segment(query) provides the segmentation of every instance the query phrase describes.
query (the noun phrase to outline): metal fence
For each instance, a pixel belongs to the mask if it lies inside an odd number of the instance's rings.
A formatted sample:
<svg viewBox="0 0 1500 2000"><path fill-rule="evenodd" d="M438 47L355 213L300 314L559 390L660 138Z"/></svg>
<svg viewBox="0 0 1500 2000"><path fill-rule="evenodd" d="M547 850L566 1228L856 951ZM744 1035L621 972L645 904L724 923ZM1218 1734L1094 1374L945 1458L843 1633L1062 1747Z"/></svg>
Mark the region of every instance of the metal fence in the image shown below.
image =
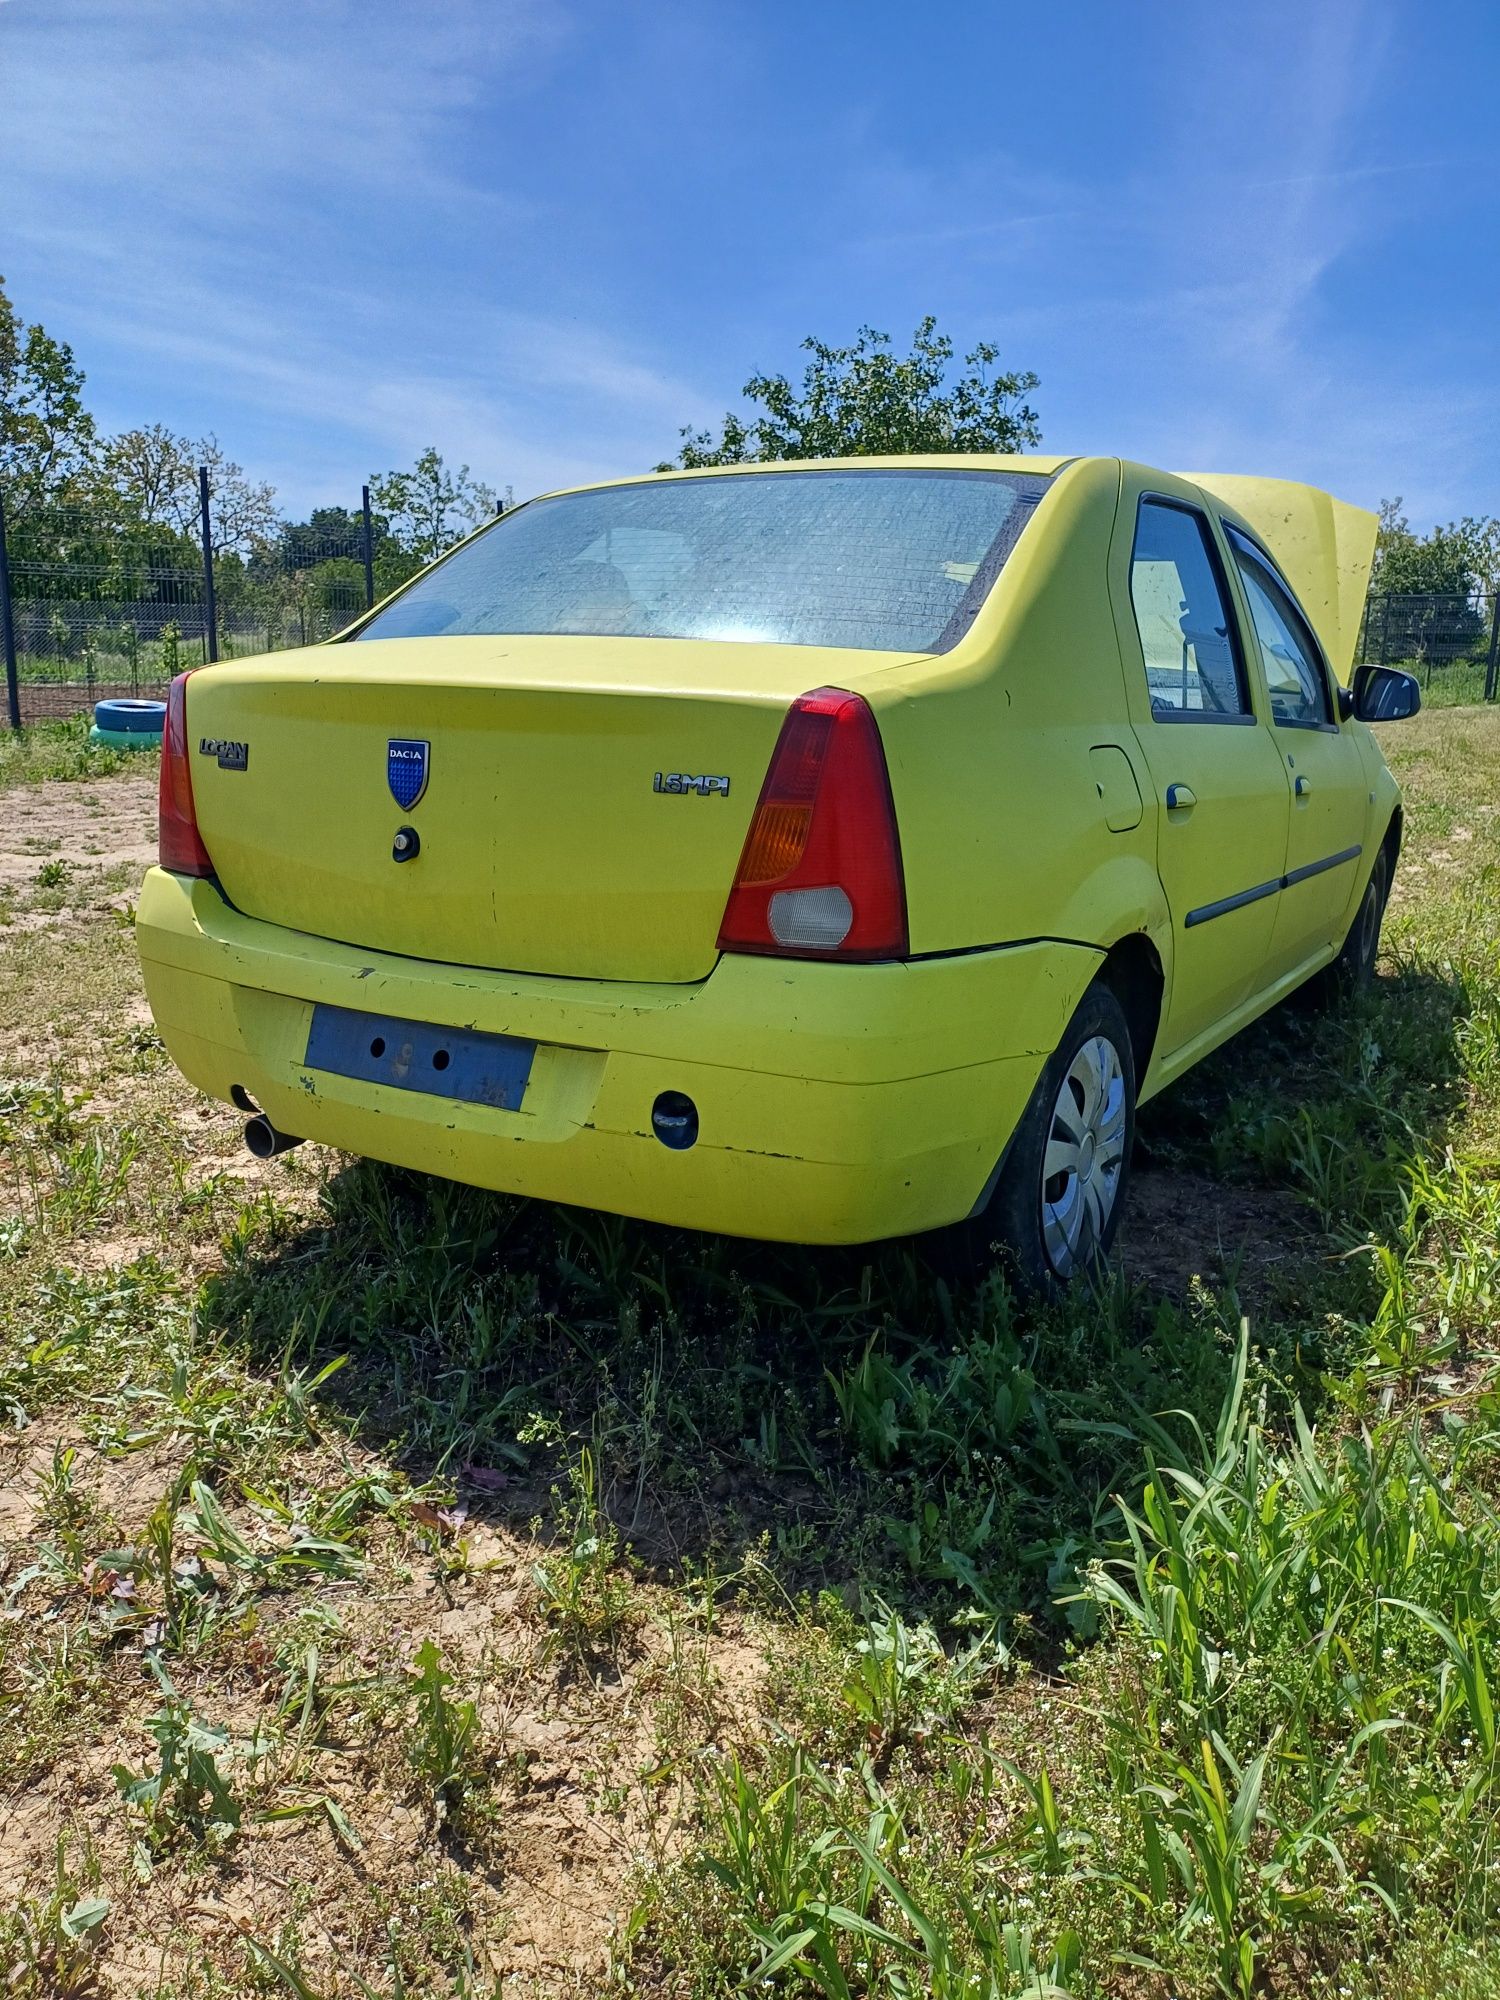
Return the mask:
<svg viewBox="0 0 1500 2000"><path fill-rule="evenodd" d="M7 522L0 506L0 639L10 726L85 712L102 696L161 693L175 674L191 666L316 642L341 630L420 565L400 549L371 512L368 487L356 509L322 508L309 526L288 524L244 553L215 549L207 472L200 470L197 533L53 506Z"/></svg>
<svg viewBox="0 0 1500 2000"><path fill-rule="evenodd" d="M1427 698L1440 703L1495 701L1500 693L1500 596L1500 592L1462 595L1375 595L1368 599L1356 659L1403 667L1417 675Z"/></svg>

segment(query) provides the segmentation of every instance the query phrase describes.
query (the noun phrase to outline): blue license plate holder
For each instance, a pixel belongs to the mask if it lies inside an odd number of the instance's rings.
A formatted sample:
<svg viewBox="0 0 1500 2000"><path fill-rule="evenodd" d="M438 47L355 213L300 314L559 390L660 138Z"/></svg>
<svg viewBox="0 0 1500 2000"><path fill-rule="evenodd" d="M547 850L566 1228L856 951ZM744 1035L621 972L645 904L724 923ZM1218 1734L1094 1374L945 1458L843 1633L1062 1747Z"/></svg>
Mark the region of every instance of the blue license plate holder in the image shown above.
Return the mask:
<svg viewBox="0 0 1500 2000"><path fill-rule="evenodd" d="M521 1109L537 1045L532 1041L469 1029L443 1027L318 1003L314 1008L304 1060L308 1068L451 1100L475 1103L510 1112Z"/></svg>

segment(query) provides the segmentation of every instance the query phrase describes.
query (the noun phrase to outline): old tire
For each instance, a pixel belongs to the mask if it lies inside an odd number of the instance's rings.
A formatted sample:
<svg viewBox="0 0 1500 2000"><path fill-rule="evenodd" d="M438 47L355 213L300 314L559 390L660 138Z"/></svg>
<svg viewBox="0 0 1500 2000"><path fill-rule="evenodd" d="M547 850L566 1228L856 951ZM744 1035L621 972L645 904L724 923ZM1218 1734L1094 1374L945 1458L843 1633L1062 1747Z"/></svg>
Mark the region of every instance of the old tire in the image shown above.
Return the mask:
<svg viewBox="0 0 1500 2000"><path fill-rule="evenodd" d="M128 732L102 728L95 723L89 730L89 741L97 746L125 752L158 752L161 746L161 736L138 731Z"/></svg>
<svg viewBox="0 0 1500 2000"><path fill-rule="evenodd" d="M159 737L163 732L166 710L166 702L143 698L107 698L95 703L94 722L98 729L115 734L139 734Z"/></svg>

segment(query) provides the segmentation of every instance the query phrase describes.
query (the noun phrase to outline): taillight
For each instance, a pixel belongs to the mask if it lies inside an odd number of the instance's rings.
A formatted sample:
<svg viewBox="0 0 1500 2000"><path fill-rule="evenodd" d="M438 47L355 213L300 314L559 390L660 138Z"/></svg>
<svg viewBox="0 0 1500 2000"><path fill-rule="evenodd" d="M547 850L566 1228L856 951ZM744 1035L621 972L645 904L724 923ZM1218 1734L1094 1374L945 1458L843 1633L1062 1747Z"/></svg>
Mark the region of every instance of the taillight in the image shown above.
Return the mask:
<svg viewBox="0 0 1500 2000"><path fill-rule="evenodd" d="M189 673L180 674L171 682L163 731L159 793L159 865L178 874L202 877L213 875L213 866L199 834L193 798L185 708L185 688Z"/></svg>
<svg viewBox="0 0 1500 2000"><path fill-rule="evenodd" d="M886 763L875 719L861 696L826 687L797 699L784 722L745 844L719 935L721 950L861 960L905 957L908 947L908 930L898 834Z"/></svg>

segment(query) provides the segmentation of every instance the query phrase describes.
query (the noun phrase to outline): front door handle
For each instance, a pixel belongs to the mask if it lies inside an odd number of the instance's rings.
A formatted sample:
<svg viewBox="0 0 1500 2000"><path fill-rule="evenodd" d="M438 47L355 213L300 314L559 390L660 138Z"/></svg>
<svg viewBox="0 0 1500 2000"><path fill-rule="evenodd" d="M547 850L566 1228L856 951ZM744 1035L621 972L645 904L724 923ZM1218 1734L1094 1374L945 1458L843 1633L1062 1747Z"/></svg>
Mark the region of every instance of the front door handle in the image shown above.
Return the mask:
<svg viewBox="0 0 1500 2000"><path fill-rule="evenodd" d="M1294 782L1294 792L1296 797L1300 798L1308 796L1312 789L1309 781L1304 775L1298 775Z"/></svg>
<svg viewBox="0 0 1500 2000"><path fill-rule="evenodd" d="M1190 808L1197 803L1196 796L1189 786L1179 783L1172 783L1167 786L1165 796L1166 807L1170 811Z"/></svg>

